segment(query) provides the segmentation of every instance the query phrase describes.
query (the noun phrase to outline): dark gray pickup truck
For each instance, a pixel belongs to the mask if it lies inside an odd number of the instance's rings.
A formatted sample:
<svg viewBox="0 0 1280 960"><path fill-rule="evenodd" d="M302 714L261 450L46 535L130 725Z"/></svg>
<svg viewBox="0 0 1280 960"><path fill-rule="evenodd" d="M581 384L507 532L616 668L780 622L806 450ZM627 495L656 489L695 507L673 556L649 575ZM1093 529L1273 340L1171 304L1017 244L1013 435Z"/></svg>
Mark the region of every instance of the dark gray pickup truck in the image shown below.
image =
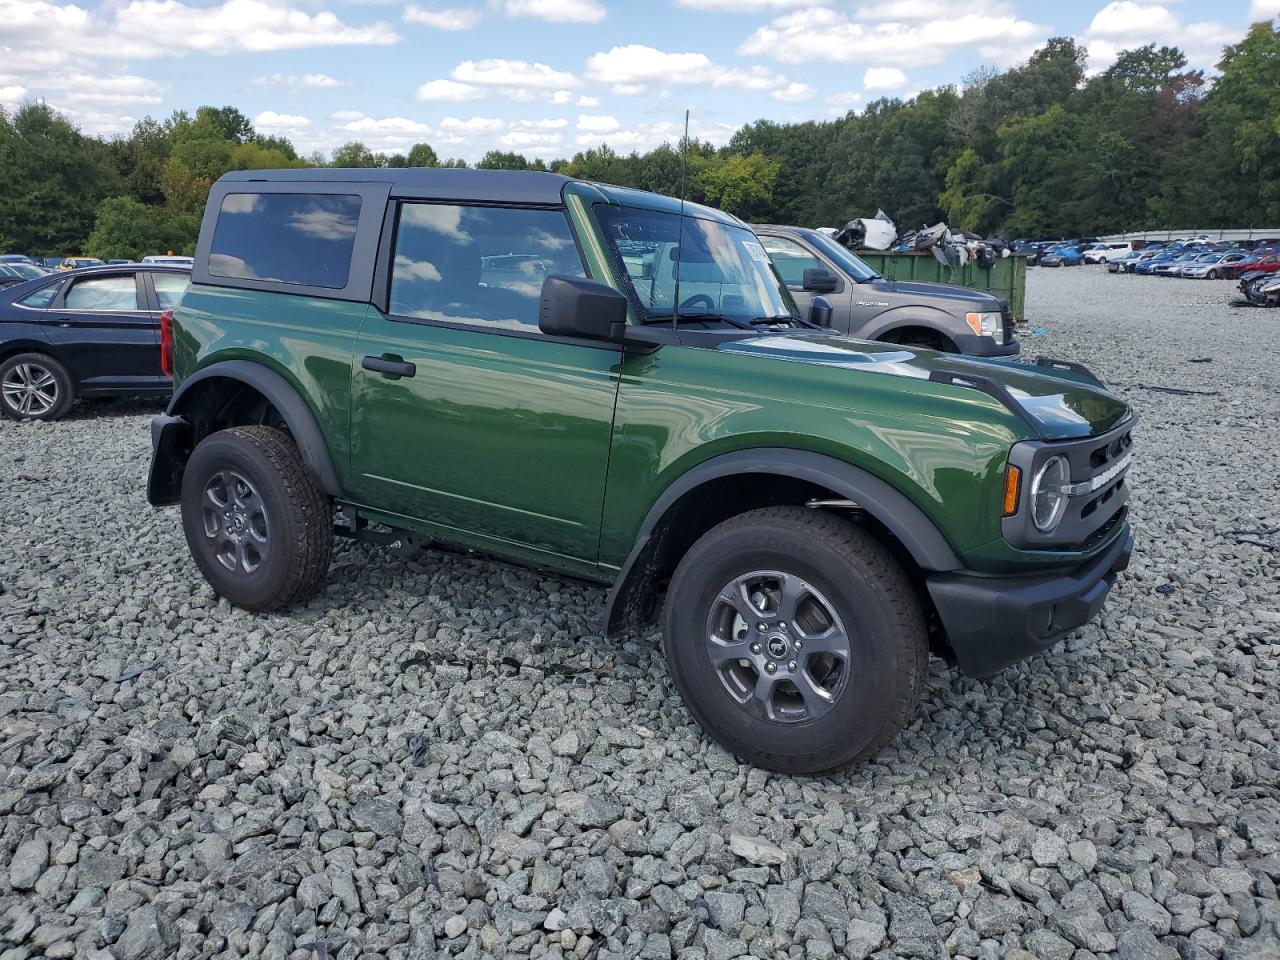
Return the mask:
<svg viewBox="0 0 1280 960"><path fill-rule="evenodd" d="M1020 351L1014 320L1006 301L989 293L952 285L890 280L880 275L836 240L818 230L790 226L754 225L754 229L801 312L807 316L811 299L822 295L833 307L831 328L858 339L877 340L983 357L1015 357Z"/></svg>

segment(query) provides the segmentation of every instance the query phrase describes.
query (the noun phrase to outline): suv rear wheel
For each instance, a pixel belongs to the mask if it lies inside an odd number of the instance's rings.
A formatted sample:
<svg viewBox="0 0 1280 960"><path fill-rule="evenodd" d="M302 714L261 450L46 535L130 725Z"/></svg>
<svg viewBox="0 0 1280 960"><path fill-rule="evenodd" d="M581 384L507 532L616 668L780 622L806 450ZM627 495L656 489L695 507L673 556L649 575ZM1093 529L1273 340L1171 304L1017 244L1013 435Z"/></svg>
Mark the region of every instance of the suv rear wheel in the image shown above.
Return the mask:
<svg viewBox="0 0 1280 960"><path fill-rule="evenodd" d="M781 507L754 510L724 522L707 533L685 555L672 578L664 614L664 645L670 671L687 707L706 731L735 755L755 765L786 772L809 773L833 769L866 758L891 741L909 721L918 704L926 677L928 653L923 610L907 575L881 543L842 517L805 508Z"/></svg>
<svg viewBox="0 0 1280 960"><path fill-rule="evenodd" d="M68 412L74 400L74 391L69 373L56 359L39 353L25 353L12 356L0 363L0 408L6 416L19 420L57 420Z"/></svg>
<svg viewBox="0 0 1280 960"><path fill-rule="evenodd" d="M312 595L325 579L332 550L332 506L287 434L261 425L230 428L211 434L196 447L185 468L182 481L181 506L184 533L199 568L217 593L237 606L254 611L287 607Z"/></svg>

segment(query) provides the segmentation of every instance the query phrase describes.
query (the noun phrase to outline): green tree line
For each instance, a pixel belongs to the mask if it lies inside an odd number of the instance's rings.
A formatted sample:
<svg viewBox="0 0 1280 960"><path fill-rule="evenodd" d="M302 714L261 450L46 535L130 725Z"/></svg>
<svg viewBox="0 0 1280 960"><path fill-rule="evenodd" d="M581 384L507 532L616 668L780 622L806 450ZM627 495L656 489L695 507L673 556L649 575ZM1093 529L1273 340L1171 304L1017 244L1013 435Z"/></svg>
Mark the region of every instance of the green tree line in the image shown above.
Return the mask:
<svg viewBox="0 0 1280 960"><path fill-rule="evenodd" d="M836 119L787 124L760 119L739 129L724 148L696 141L622 155L605 145L549 162L493 150L476 164L482 168L548 170L599 181L686 196L755 221L834 226L882 207L904 230L940 220L987 235L1062 237L1193 226L1280 225L1280 32L1271 20L1254 25L1240 42L1224 48L1214 80L1189 67L1180 49L1152 45L1124 51L1105 72L1085 77L1086 50L1070 38L1053 38L1019 66L1003 71L980 69L959 84L922 92L908 101L885 97ZM139 122L126 138L89 137L45 105L36 103L0 117L0 250L134 258L164 250L192 252L209 186L226 171L312 165L351 167L467 166L420 142L404 153L379 154L357 141L340 146L330 155L301 156L286 138L263 136L236 107L207 107Z"/></svg>

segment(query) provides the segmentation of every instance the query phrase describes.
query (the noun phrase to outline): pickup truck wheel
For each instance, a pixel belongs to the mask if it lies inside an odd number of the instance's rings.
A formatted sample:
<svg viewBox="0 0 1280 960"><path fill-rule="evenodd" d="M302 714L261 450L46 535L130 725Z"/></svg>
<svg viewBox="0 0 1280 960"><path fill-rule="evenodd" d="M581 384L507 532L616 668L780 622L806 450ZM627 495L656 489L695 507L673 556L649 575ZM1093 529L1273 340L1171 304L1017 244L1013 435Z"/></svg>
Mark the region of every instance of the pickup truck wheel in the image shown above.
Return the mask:
<svg viewBox="0 0 1280 960"><path fill-rule="evenodd" d="M23 353L10 357L0 364L0 411L12 419L53 421L60 418L68 412L74 400L74 392L70 375L63 365L51 357L37 353Z"/></svg>
<svg viewBox="0 0 1280 960"><path fill-rule="evenodd" d="M313 594L326 577L332 549L332 505L304 463L294 443L284 432L263 426L246 426L217 431L198 444L184 469L181 497L183 529L194 559L215 592L237 606L254 611L287 607Z"/></svg>
<svg viewBox="0 0 1280 960"><path fill-rule="evenodd" d="M871 756L904 728L918 705L927 671L928 650L924 617L918 596L899 564L878 541L840 516L798 507L773 507L748 512L712 528L684 555L672 579L664 613L664 645L670 671L685 703L700 725L729 751L755 765L790 773L812 773L837 768Z"/></svg>

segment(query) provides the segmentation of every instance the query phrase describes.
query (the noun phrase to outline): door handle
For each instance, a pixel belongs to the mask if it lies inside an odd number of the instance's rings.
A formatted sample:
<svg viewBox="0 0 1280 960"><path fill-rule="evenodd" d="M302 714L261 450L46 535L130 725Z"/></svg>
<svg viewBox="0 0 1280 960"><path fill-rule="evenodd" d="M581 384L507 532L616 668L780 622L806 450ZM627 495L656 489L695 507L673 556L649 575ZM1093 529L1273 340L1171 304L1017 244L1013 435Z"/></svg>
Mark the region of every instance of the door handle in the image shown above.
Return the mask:
<svg viewBox="0 0 1280 960"><path fill-rule="evenodd" d="M362 361L362 369L381 373L385 378L396 379L403 377L414 377L416 373L416 365L392 354L380 357L372 356L365 356Z"/></svg>

